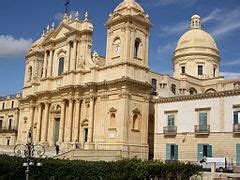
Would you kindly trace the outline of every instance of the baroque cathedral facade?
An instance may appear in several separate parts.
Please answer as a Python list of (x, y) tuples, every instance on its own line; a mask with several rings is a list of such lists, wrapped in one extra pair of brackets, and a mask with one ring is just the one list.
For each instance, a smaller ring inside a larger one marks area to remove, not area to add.
[[(61, 151), (59, 158), (81, 159), (88, 160), (113, 160), (125, 158), (130, 158), (172, 160), (194, 161), (205, 156), (228, 156), (240, 162), (240, 146), (238, 142), (240, 133), (240, 80), (225, 80), (219, 75), (220, 63), (219, 51), (213, 38), (201, 28), (201, 17), (197, 15), (192, 16), (189, 29), (180, 39), (173, 54), (173, 67), (174, 77), (157, 73), (151, 71), (148, 65), (149, 31), (152, 26), (149, 17), (135, 0), (123, 0), (109, 16), (105, 25), (107, 30), (106, 57), (100, 55), (96, 52), (92, 52), (92, 45), (93, 25), (86, 13), (84, 19), (80, 20), (78, 12), (74, 16), (65, 14), (58, 27), (48, 27), (46, 32), (33, 44), (26, 55), (25, 79), (21, 96), (13, 97), (2, 97), (0, 101), (2, 108), (0, 112), (0, 147), (12, 146), (19, 143), (26, 143), (28, 130), (31, 129), (34, 143), (43, 145), (48, 149), (58, 144)], [(228, 149), (221, 150), (222, 145)]]

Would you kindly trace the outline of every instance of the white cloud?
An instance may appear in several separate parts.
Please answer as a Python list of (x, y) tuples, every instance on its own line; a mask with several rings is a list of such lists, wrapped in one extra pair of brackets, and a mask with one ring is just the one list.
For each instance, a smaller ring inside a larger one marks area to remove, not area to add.
[(195, 3), (196, 0), (180, 0), (182, 1), (178, 0), (153, 0), (152, 3), (149, 3), (155, 6), (156, 7), (162, 6), (166, 6), (178, 4), (185, 4), (186, 6), (193, 5), (191, 4)]
[(169, 35), (181, 33), (185, 31), (186, 31), (189, 26), (189, 22), (187, 21), (183, 21), (185, 22), (181, 22), (173, 25), (163, 27), (161, 30), (160, 36), (164, 36)]
[(209, 21), (216, 20), (221, 20), (221, 14), (223, 10), (221, 9), (216, 9), (214, 10), (207, 16), (203, 18), (202, 18), (201, 22), (204, 23), (211, 22)]
[[(214, 22), (214, 27), (213, 25), (210, 31), (210, 34), (214, 36), (214, 38), (224, 37), (226, 35), (236, 30), (240, 30), (240, 20), (239, 22), (240, 16), (240, 7), (236, 7), (238, 8), (225, 10), (223, 9), (215, 9), (209, 13), (210, 14), (202, 18), (202, 22), (204, 27), (204, 24)], [(189, 20), (187, 20), (174, 24), (167, 26), (166, 26), (161, 29), (160, 36), (174, 35), (178, 33), (182, 33), (186, 31), (190, 24)]]
[(225, 77), (225, 79), (239, 79), (240, 77), (240, 73), (228, 72), (221, 72), (220, 75)]
[(157, 50), (158, 53), (162, 55), (168, 55), (173, 52), (174, 49), (176, 45), (175, 43), (168, 43), (164, 46), (159, 46)]
[(236, 30), (239, 30), (240, 28), (240, 20), (239, 22), (240, 16), (240, 7), (236, 7), (238, 8), (227, 10), (222, 11), (224, 12), (218, 13), (218, 20), (219, 20), (217, 24), (211, 32), (212, 35), (216, 38), (222, 37)]
[(240, 65), (240, 59), (236, 59), (238, 60), (226, 61), (221, 64), (224, 66), (229, 66)]
[(17, 39), (10, 35), (0, 35), (0, 58), (10, 58), (23, 57), (28, 49), (30, 48), (33, 42), (32, 39), (27, 39), (21, 38)]

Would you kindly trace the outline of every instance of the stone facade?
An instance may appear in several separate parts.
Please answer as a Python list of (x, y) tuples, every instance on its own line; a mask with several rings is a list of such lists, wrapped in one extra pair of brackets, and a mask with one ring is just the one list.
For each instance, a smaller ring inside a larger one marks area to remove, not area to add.
[(18, 125), (19, 117), (19, 99), (21, 96), (21, 94), (17, 94), (19, 95), (13, 95), (5, 97), (0, 97), (0, 146), (3, 145), (8, 145), (6, 146), (14, 145), (16, 144), (17, 136)]
[[(239, 102), (240, 98), (240, 80), (225, 80), (219, 75), (220, 57), (216, 43), (212, 37), (202, 29), (200, 16), (196, 15), (192, 16), (190, 29), (180, 38), (173, 55), (173, 67), (174, 77), (150, 71), (148, 63), (149, 30), (152, 26), (149, 17), (135, 0), (123, 0), (109, 16), (105, 24), (107, 32), (106, 57), (99, 55), (96, 51), (92, 52), (93, 23), (88, 19), (88, 13), (80, 21), (78, 12), (74, 16), (66, 14), (58, 26), (49, 26), (43, 34), (32, 46), (26, 55), (25, 79), (21, 98), (14, 98), (14, 108), (0, 110), (0, 118), (4, 119), (4, 127), (7, 127), (7, 121), (14, 113), (14, 124), (18, 131), (8, 134), (0, 133), (0, 142), (3, 146), (8, 142), (6, 136), (11, 138), (10, 144), (26, 143), (28, 130), (32, 128), (33, 142), (43, 144), (47, 149), (53, 149), (56, 144), (60, 144), (60, 158), (92, 160), (114, 160), (137, 157), (143, 159), (149, 159), (195, 161), (207, 154), (214, 156), (228, 156), (238, 162), (238, 148), (240, 116)], [(8, 100), (2, 99), (0, 103)]]
[(58, 143), (62, 152), (67, 151), (77, 144), (81, 150), (93, 150), (97, 151), (104, 150), (116, 152), (116, 158), (119, 158), (119, 151), (124, 158), (131, 158), (135, 157), (143, 159), (148, 159), (148, 145), (147, 138), (149, 98), (148, 92), (151, 86), (148, 80), (148, 36), (151, 23), (139, 5), (133, 1), (123, 1), (112, 13), (106, 23), (107, 31), (107, 45), (106, 58), (101, 56), (96, 52), (91, 52), (92, 43), (93, 25), (86, 15), (84, 20), (80, 20), (77, 15), (73, 19), (66, 14), (58, 27), (49, 28), (47, 32), (37, 41), (33, 45), (26, 57), (26, 72), (22, 98), (20, 102), (20, 119), (18, 137), (18, 143), (25, 143), (29, 128), (33, 128), (33, 136), (34, 142), (42, 144), (46, 146), (53, 146)]

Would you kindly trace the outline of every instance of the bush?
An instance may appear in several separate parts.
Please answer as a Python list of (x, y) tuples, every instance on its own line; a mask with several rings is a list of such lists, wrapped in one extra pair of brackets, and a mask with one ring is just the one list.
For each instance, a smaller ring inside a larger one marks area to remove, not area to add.
[[(105, 162), (101, 161), (97, 162), (84, 161), (80, 160), (57, 160), (48, 158), (46, 159), (34, 159), (35, 163), (40, 162), (44, 165), (41, 167), (30, 167), (30, 179), (39, 180), (57, 180), (64, 179), (68, 180), (94, 179), (98, 180), (109, 179), (148, 179), (152, 178), (169, 179), (179, 179), (183, 180), (188, 179), (192, 176), (199, 173), (201, 171), (201, 167), (189, 163), (185, 164), (178, 162), (169, 162), (164, 163), (159, 161), (143, 161), (135, 159), (129, 160), (124, 160), (113, 162)], [(0, 179), (25, 179), (25, 169), (22, 165), (25, 159), (18, 157), (13, 157), (5, 155), (0, 155)]]

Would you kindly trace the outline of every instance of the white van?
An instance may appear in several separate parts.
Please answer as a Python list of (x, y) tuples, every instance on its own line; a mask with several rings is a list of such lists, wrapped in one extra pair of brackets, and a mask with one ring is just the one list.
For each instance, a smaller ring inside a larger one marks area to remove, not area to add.
[(199, 165), (203, 167), (203, 169), (209, 170), (211, 169), (211, 165), (212, 163), (216, 163), (216, 170), (221, 172), (226, 171), (231, 171), (229, 172), (233, 171), (233, 163), (231, 159), (226, 157), (221, 158), (220, 156), (219, 158), (213, 157), (205, 157), (197, 163), (199, 164)]

